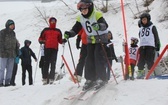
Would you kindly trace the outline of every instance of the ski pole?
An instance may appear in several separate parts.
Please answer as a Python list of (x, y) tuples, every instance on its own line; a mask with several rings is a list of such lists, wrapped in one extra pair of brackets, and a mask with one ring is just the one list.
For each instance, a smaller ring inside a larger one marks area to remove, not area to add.
[(61, 55), (62, 58), (69, 72), (72, 79), (75, 84), (76, 84), (75, 78), (74, 77), (66, 61), (63, 55)]
[(118, 85), (118, 83), (115, 76), (113, 71), (112, 68), (112, 67), (108, 59), (107, 54), (104, 47), (99, 34), (97, 30), (96, 32), (98, 36), (99, 40), (99, 41), (101, 45), (103, 51), (107, 62), (110, 69), (114, 78), (115, 81)]
[[(67, 40), (70, 52), (73, 64), (75, 72), (75, 74), (76, 74), (76, 69), (74, 60), (72, 52), (71, 47), (69, 40)], [(80, 85), (78, 81), (77, 84), (78, 82), (78, 87), (80, 87)], [(74, 76), (76, 76), (77, 80), (78, 79), (77, 75)]]
[(39, 59), (40, 53), (40, 52), (42, 45), (40, 43), (40, 48), (39, 49), (37, 61), (35, 69), (34, 78), (34, 83), (32, 84), (35, 84), (35, 80), (37, 69)]

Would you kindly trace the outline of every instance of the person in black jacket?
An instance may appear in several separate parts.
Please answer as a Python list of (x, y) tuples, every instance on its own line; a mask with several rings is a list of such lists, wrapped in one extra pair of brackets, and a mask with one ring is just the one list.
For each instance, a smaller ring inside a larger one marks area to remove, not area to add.
[[(118, 60), (115, 53), (114, 46), (111, 40), (113, 39), (113, 37), (111, 31), (108, 31), (108, 40), (107, 49), (106, 50), (108, 59), (111, 66), (112, 68), (112, 60), (116, 60), (114, 61), (118, 62)], [(111, 69), (108, 64), (107, 62), (107, 81), (110, 80), (110, 69)]]
[(31, 41), (27, 40), (25, 40), (24, 43), (24, 47), (21, 48), (21, 56), (20, 54), (22, 69), (22, 85), (25, 85), (26, 71), (27, 69), (29, 76), (29, 85), (32, 85), (33, 83), (32, 72), (31, 57), (32, 56), (35, 60), (37, 63), (37, 59), (35, 54), (31, 49), (30, 47), (29, 49), (29, 47), (31, 43)]

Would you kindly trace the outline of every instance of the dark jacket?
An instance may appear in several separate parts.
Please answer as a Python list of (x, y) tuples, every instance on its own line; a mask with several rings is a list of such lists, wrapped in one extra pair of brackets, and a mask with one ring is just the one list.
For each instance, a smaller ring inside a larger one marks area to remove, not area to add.
[(108, 41), (110, 42), (106, 45), (108, 45), (106, 49), (107, 53), (107, 56), (109, 60), (116, 60), (114, 61), (118, 62), (115, 52), (114, 47), (111, 41)]
[(21, 61), (21, 65), (31, 65), (31, 55), (34, 59), (38, 60), (37, 59), (34, 52), (29, 48), (30, 47), (26, 45), (28, 43), (26, 42), (25, 42), (25, 46), (21, 48), (21, 56), (20, 54)]
[(7, 21), (6, 24), (6, 28), (0, 31), (0, 57), (5, 58), (12, 58), (16, 57), (17, 53), (16, 55), (17, 51), (17, 40), (15, 34), (15, 32), (13, 30), (9, 29), (9, 24), (10, 26), (9, 21)]

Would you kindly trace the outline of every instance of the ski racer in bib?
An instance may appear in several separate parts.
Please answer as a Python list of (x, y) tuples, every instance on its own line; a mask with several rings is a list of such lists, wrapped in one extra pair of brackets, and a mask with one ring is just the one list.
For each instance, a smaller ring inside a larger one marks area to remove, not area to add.
[[(83, 87), (83, 90), (86, 90), (91, 87), (95, 86), (99, 87), (103, 86), (106, 82), (106, 65), (107, 61), (105, 59), (105, 55), (103, 52), (103, 50), (101, 44), (103, 43), (104, 48), (108, 42), (108, 35), (107, 37), (108, 32), (107, 27), (108, 29), (108, 25), (103, 17), (102, 13), (97, 11), (94, 9), (94, 5), (92, 0), (80, 0), (78, 4), (77, 5), (77, 9), (80, 10), (81, 13), (82, 14), (77, 17), (77, 20), (75, 24), (70, 31), (65, 31), (64, 36), (64, 38), (69, 39), (67, 38), (73, 37), (83, 28), (85, 31), (87, 35), (87, 43), (88, 41), (87, 48), (87, 54), (85, 68), (85, 77), (86, 81)], [(98, 35), (97, 33), (98, 31)], [(101, 39), (101, 43), (100, 41)]]
[[(131, 37), (131, 43), (129, 49), (130, 62), (131, 68), (132, 77), (129, 78), (132, 80), (134, 80), (134, 73), (136, 64), (137, 64), (139, 52), (139, 48), (137, 44), (139, 43), (137, 42), (139, 42), (137, 38), (133, 37)], [(126, 74), (128, 75), (130, 73)], [(129, 76), (127, 76), (127, 77), (128, 77)]]
[(151, 18), (150, 14), (146, 13), (143, 13), (140, 17), (141, 22), (141, 26), (139, 32), (140, 44), (139, 53), (140, 55), (138, 63), (138, 70), (137, 79), (142, 79), (144, 76), (144, 65), (147, 64), (147, 67), (149, 71), (153, 65), (154, 61), (155, 51), (159, 51), (160, 49), (160, 41), (157, 30), (156, 28), (150, 20), (151, 20)]

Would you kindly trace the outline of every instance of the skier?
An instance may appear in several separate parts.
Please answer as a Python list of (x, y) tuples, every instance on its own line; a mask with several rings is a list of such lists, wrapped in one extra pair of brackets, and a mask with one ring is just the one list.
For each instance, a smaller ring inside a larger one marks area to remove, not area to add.
[(150, 70), (154, 62), (155, 51), (159, 51), (160, 49), (160, 41), (156, 27), (155, 27), (151, 21), (151, 17), (150, 14), (146, 13), (143, 13), (140, 17), (141, 22), (141, 26), (139, 32), (140, 44), (139, 53), (140, 55), (138, 63), (138, 70), (137, 79), (142, 79), (144, 76), (144, 66), (146, 62), (147, 65), (148, 70)]
[[(131, 69), (132, 77), (129, 78), (132, 80), (134, 80), (134, 75), (135, 67), (137, 63), (138, 59), (139, 48), (137, 44), (139, 43), (137, 42), (139, 42), (137, 38), (133, 37), (131, 37), (131, 44), (129, 45), (131, 45), (129, 49), (130, 63)], [(129, 74), (129, 73), (128, 72), (128, 74)], [(128, 76), (127, 75), (127, 77), (128, 77)]]
[[(78, 62), (75, 73), (74, 72), (74, 77), (77, 82), (81, 82), (83, 71), (85, 64), (86, 59), (85, 61), (85, 59), (87, 55), (87, 37), (86, 33), (83, 28), (82, 28), (78, 34), (76, 41), (76, 48), (79, 49), (80, 49), (80, 54)], [(80, 42), (82, 39), (82, 44), (80, 48)], [(69, 79), (72, 80), (72, 78)]]
[[(80, 0), (78, 4), (77, 5), (78, 11), (79, 9), (81, 13), (82, 14), (77, 17), (77, 20), (75, 24), (70, 31), (65, 31), (64, 36), (67, 39), (74, 36), (75, 36), (83, 27), (87, 35), (87, 42), (88, 40), (87, 49), (87, 54), (85, 68), (85, 77), (86, 81), (83, 87), (83, 90), (86, 90), (95, 85), (96, 88), (103, 86), (106, 82), (106, 62), (107, 62), (104, 56), (104, 50), (103, 52), (102, 46), (105, 47), (108, 42), (108, 35), (107, 37), (108, 30), (107, 32), (108, 25), (103, 17), (102, 13), (95, 10), (94, 7), (92, 0)], [(101, 43), (100, 41), (101, 39)]]

